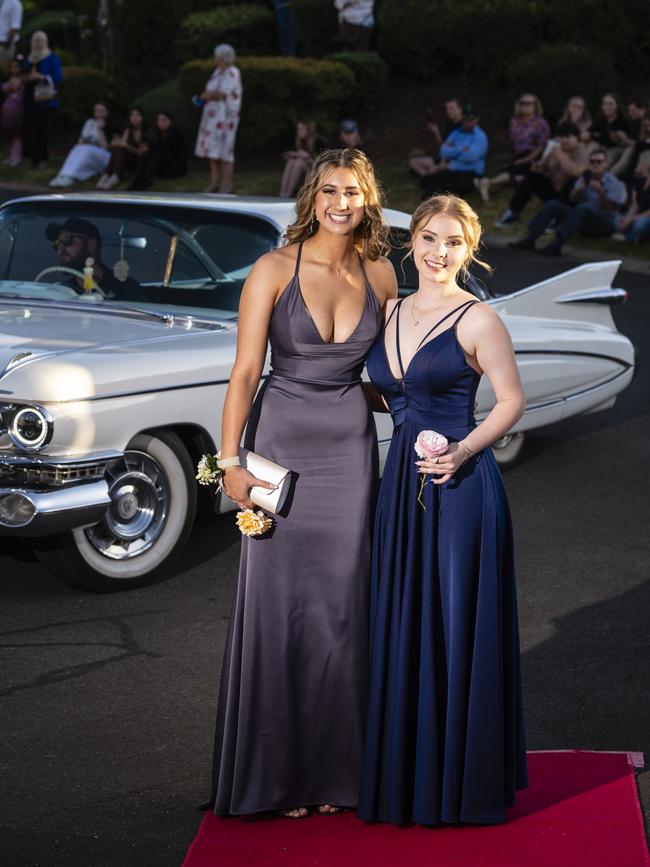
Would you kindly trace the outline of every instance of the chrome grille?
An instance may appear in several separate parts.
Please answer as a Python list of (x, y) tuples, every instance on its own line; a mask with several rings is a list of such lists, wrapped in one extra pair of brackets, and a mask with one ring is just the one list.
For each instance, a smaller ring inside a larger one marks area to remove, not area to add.
[(0, 457), (0, 484), (13, 486), (24, 485), (34, 485), (46, 487), (60, 487), (70, 484), (88, 482), (103, 478), (110, 461), (82, 464), (55, 464), (3, 463)]

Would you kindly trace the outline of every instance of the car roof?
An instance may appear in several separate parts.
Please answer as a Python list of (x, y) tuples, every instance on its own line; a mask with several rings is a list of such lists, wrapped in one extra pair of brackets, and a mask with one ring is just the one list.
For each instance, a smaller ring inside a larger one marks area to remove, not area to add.
[[(295, 199), (265, 196), (224, 195), (199, 193), (133, 192), (98, 193), (89, 191), (85, 192), (34, 195), (10, 200), (4, 204), (3, 208), (19, 202), (75, 203), (144, 204), (157, 206), (180, 207), (243, 213), (263, 216), (272, 220), (283, 229), (290, 223), (294, 215)], [(390, 225), (399, 228), (408, 228), (410, 221), (409, 214), (389, 208), (384, 210), (385, 216)]]

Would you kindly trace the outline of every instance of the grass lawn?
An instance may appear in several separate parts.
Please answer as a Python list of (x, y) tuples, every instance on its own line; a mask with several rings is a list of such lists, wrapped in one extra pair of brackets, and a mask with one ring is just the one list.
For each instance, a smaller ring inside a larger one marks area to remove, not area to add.
[[(422, 199), (416, 178), (410, 172), (406, 160), (378, 158), (376, 162), (378, 175), (383, 186), (388, 207), (411, 213)], [(281, 172), (281, 160), (275, 156), (247, 155), (236, 164), (236, 190), (239, 195), (277, 195)], [(488, 203), (483, 203), (477, 191), (468, 195), (468, 200), (479, 214), (485, 232), (489, 234), (503, 233), (507, 237), (522, 237), (528, 221), (540, 204), (536, 200), (529, 203), (520, 220), (505, 230), (495, 229), (494, 223), (507, 204), (511, 191), (506, 188), (493, 195)], [(48, 182), (56, 172), (56, 168), (39, 171), (26, 167), (9, 168), (0, 164), (0, 184), (23, 186), (27, 192), (49, 192)], [(202, 192), (208, 184), (209, 174), (205, 162), (192, 157), (188, 174), (174, 180), (157, 179), (152, 189), (156, 191), (183, 192)], [(648, 259), (648, 245), (634, 246), (609, 239), (577, 237), (570, 242), (572, 247), (619, 257), (623, 255)], [(73, 190), (94, 190), (97, 178), (74, 186)], [(55, 150), (50, 162), (54, 166), (60, 165), (65, 154)], [(126, 182), (116, 189), (122, 189), (128, 186)]]

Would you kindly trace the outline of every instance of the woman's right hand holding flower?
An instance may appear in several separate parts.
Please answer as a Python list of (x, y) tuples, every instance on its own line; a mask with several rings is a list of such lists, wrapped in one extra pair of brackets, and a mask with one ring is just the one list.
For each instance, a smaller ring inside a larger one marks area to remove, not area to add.
[(255, 486), (274, 490), (276, 486), (271, 483), (259, 479), (243, 467), (239, 466), (229, 468), (224, 471), (223, 480), (223, 488), (226, 494), (242, 509), (254, 508), (254, 505), (249, 496), (250, 489)]

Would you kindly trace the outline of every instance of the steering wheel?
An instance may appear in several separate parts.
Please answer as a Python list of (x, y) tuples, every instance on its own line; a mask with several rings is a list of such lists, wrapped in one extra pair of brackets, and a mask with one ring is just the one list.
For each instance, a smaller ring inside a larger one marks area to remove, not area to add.
[[(41, 278), (48, 274), (56, 272), (63, 272), (71, 274), (82, 279), (83, 280), (86, 276), (79, 270), (64, 266), (50, 266), (38, 273), (34, 278), (34, 282), (41, 282)], [(93, 278), (93, 291), (96, 291), (102, 298), (106, 297), (105, 293)]]

